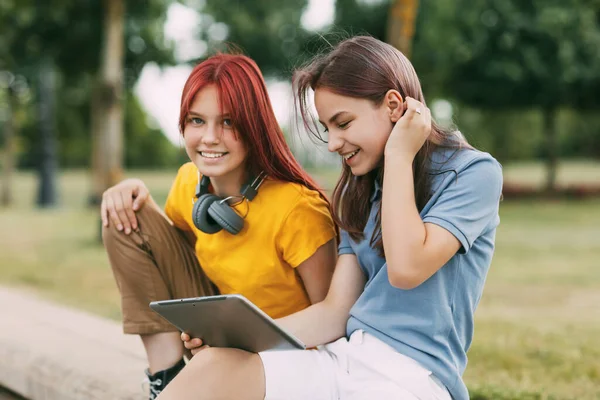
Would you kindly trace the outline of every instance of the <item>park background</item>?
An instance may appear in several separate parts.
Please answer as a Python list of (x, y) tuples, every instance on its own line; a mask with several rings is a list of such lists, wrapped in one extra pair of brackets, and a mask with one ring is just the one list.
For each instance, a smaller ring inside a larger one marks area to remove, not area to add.
[(600, 399), (600, 121), (600, 0), (183, 0), (179, 1), (71, 0), (20, 1), (0, 0), (0, 156), (3, 164), (0, 182), (0, 284), (40, 294), (49, 300), (120, 320), (119, 296), (99, 238), (98, 201), (104, 189), (126, 177), (142, 177), (159, 203), (163, 204), (179, 165), (187, 160), (177, 130), (179, 98), (184, 81), (195, 62), (234, 43), (258, 63), (268, 81), (275, 111), (297, 158), (326, 189), (332, 190), (340, 165), (339, 159), (309, 141), (297, 130), (291, 106), (290, 76), (295, 66), (345, 34), (367, 33), (390, 43), (405, 52), (414, 64), (435, 117), (443, 124), (456, 124), (471, 143), (495, 156), (503, 165), (505, 182), (496, 252), (476, 318), (475, 334), (465, 378), (473, 399)]

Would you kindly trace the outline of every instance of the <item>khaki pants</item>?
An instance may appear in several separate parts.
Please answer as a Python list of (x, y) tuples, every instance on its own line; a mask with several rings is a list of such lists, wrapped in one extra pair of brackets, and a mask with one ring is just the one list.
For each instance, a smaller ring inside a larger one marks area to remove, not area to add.
[(148, 307), (151, 301), (211, 295), (217, 294), (216, 288), (205, 275), (199, 264), (193, 247), (182, 232), (170, 224), (160, 212), (150, 206), (146, 206), (136, 213), (139, 228), (129, 235), (119, 232), (112, 222), (108, 228), (103, 228), (103, 240), (117, 285), (122, 296), (123, 331), (130, 334), (151, 334), (176, 331), (178, 330)]

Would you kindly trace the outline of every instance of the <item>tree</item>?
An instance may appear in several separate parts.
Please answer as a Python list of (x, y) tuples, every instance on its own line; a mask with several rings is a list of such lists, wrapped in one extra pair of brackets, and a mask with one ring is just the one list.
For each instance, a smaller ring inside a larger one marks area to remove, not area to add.
[[(493, 112), (540, 110), (545, 134), (544, 153), (547, 165), (546, 189), (551, 190), (555, 185), (557, 164), (559, 155), (557, 142), (558, 132), (556, 117), (559, 108), (586, 110), (598, 109), (600, 99), (600, 38), (600, 8), (597, 0), (546, 1), (536, 0), (511, 0), (507, 1), (485, 0), (449, 0), (441, 2), (433, 0), (420, 0), (412, 49), (408, 50), (428, 97), (443, 96), (488, 113)], [(388, 2), (369, 4), (355, 0), (336, 0), (335, 26), (353, 33), (367, 32), (377, 38), (386, 40), (384, 18), (389, 13), (388, 27), (390, 31), (401, 29), (389, 25), (400, 20), (393, 15), (397, 6), (402, 10), (417, 9), (410, 3), (417, 0), (399, 0)], [(400, 19), (410, 21), (409, 16), (414, 14), (401, 12)], [(404, 24), (409, 35), (410, 22)], [(387, 39), (393, 44), (393, 37), (388, 35)], [(406, 40), (397, 47), (407, 46)]]
[[(39, 122), (39, 155), (38, 159), (39, 185), (37, 204), (43, 207), (53, 206), (56, 202), (56, 191), (54, 180), (56, 161), (54, 122), (54, 89), (55, 85), (54, 66), (54, 51), (40, 51), (41, 38), (53, 29), (52, 23), (54, 18), (60, 18), (60, 12), (50, 13), (46, 21), (40, 23), (34, 27), (33, 21), (35, 14), (33, 8), (44, 14), (48, 5), (43, 3), (30, 1), (16, 5), (9, 2), (1, 5), (0, 20), (2, 24), (2, 46), (0, 68), (9, 73), (14, 72), (27, 77), (30, 82), (36, 82), (38, 88)], [(32, 30), (36, 30), (36, 35), (30, 35), (28, 45), (24, 46), (20, 42), (19, 33), (31, 34)], [(11, 114), (16, 110), (11, 104), (8, 109)], [(14, 136), (15, 125), (13, 123), (10, 135)], [(15, 156), (7, 153), (7, 159), (12, 160)], [(38, 61), (34, 63), (34, 54), (39, 55)], [(7, 120), (14, 121), (14, 117), (10, 115)], [(7, 151), (12, 151), (14, 147), (9, 145)], [(5, 190), (10, 191), (10, 187)]]
[(3, 130), (3, 145), (4, 149), (3, 153), (2, 174), (0, 185), (0, 205), (5, 207), (11, 205), (13, 201), (12, 184), (12, 179), (15, 163), (14, 154), (15, 142), (14, 138), (15, 126), (15, 120), (13, 112), (16, 103), (14, 90), (11, 86), (14, 78), (7, 74), (6, 81), (6, 86), (4, 105), (5, 103)]
[(56, 81), (55, 70), (52, 58), (48, 57), (43, 59), (39, 66), (39, 98), (38, 102), (40, 127), (39, 130), (41, 152), (39, 158), (39, 185), (37, 203), (41, 207), (52, 207), (56, 205), (57, 201), (56, 176), (57, 168), (55, 125), (55, 91)]
[(416, 20), (419, 4), (419, 0), (394, 0), (390, 6), (387, 25), (387, 35), (386, 33), (387, 42), (401, 51), (408, 57), (410, 57), (412, 46), (413, 38), (415, 31)]
[(92, 141), (93, 145), (92, 164), (93, 189), (92, 202), (98, 202), (101, 194), (104, 190), (120, 181), (122, 177), (123, 145), (123, 115), (122, 104), (124, 65), (124, 33), (125, 5), (122, 0), (106, 0), (104, 14), (104, 33), (102, 50), (101, 67), (99, 73), (99, 81), (93, 96), (92, 105)]
[[(103, 3), (98, 1), (50, 0), (36, 3), (30, 0), (25, 0), (18, 2), (0, 2), (0, 72), (9, 73), (26, 82), (25, 86), (37, 87), (38, 68), (44, 56), (52, 58), (55, 69), (56, 82), (54, 97), (57, 102), (55, 118), (60, 129), (54, 136), (59, 138), (69, 138), (59, 143), (61, 147), (78, 145), (82, 152), (89, 149), (91, 117), (95, 109), (90, 93), (95, 93), (100, 62), (103, 28), (102, 18)], [(173, 45), (164, 40), (163, 27), (171, 0), (151, 0), (144, 2), (128, 2), (129, 7), (125, 15), (123, 47), (125, 68), (121, 80), (127, 93), (131, 90), (143, 66), (151, 61), (161, 65), (174, 64)], [(40, 129), (38, 123), (30, 117), (22, 126), (15, 125), (15, 135), (19, 135), (23, 150), (20, 157), (20, 165), (31, 166), (37, 158), (33, 153), (39, 146), (35, 133)], [(31, 97), (18, 108), (32, 109), (32, 103), (37, 103), (39, 90), (34, 90)], [(59, 148), (58, 157), (64, 157)]]
[(391, 5), (391, 1), (371, 3), (362, 2), (355, 0), (337, 0), (335, 6), (334, 26), (332, 28), (334, 32), (341, 31), (350, 35), (363, 34), (368, 34), (380, 40), (385, 41), (388, 30), (386, 23)]
[(301, 25), (301, 16), (308, 3), (308, 0), (284, 0), (278, 1), (275, 7), (271, 1), (207, 0), (204, 8), (199, 11), (210, 17), (203, 19), (203, 27), (200, 38), (207, 41), (209, 52), (223, 50), (224, 40), (240, 47), (243, 52), (255, 60), (264, 74), (275, 76), (287, 76), (295, 64), (303, 59), (303, 46), (308, 38), (314, 34), (305, 31)]
[(555, 188), (558, 156), (556, 115), (560, 108), (598, 108), (600, 100), (600, 54), (597, 50), (600, 46), (600, 16), (597, 3), (592, 0), (565, 1), (508, 0), (501, 2), (486, 0), (455, 0), (453, 18), (454, 24), (445, 26), (449, 31), (446, 36), (455, 38), (445, 43), (448, 54), (448, 73), (445, 82), (446, 92), (464, 103), (486, 109), (537, 109), (541, 110), (545, 137), (545, 153), (547, 169), (546, 189), (550, 191)]

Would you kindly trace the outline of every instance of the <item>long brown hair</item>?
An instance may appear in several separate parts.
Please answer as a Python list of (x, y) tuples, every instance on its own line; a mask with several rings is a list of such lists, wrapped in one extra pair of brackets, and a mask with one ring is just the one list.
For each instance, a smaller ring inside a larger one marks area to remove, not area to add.
[(181, 101), (179, 124), (179, 131), (183, 134), (191, 105), (197, 93), (203, 88), (211, 84), (217, 85), (221, 106), (231, 111), (233, 123), (248, 151), (247, 166), (251, 174), (256, 175), (262, 170), (271, 178), (282, 181), (298, 183), (318, 192), (328, 202), (325, 193), (295, 159), (277, 122), (268, 94), (265, 81), (259, 68), (253, 60), (241, 54), (235, 54), (232, 50), (232, 54), (221, 53), (210, 57), (199, 64), (193, 69), (184, 86)]
[[(398, 50), (390, 45), (368, 36), (357, 36), (342, 41), (327, 52), (318, 55), (303, 67), (295, 72), (293, 81), (296, 111), (300, 113), (306, 129), (321, 140), (316, 121), (309, 111), (308, 89), (326, 88), (339, 95), (371, 100), (375, 105), (381, 105), (387, 92), (391, 89), (395, 89), (405, 98), (409, 96), (425, 104), (424, 98), (418, 76), (409, 60)], [(349, 167), (344, 163), (341, 175), (334, 189), (332, 201), (332, 213), (337, 224), (349, 233), (354, 240), (362, 239), (371, 208), (370, 198), (373, 192), (375, 179), (381, 184), (383, 177), (383, 165), (363, 176), (353, 176)], [(432, 173), (429, 169), (431, 162), (431, 155), (438, 147), (453, 148), (471, 147), (459, 132), (442, 128), (432, 121), (432, 132), (424, 145), (418, 152), (413, 163), (413, 170), (416, 204), (420, 212), (430, 198)], [(371, 245), (379, 251), (380, 255), (384, 256), (383, 242), (381, 236), (381, 203), (377, 213), (376, 228), (370, 241)]]

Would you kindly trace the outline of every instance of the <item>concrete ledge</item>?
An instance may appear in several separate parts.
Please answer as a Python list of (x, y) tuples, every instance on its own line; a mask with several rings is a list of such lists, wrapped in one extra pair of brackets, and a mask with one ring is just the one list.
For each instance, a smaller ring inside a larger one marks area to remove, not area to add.
[(120, 324), (79, 311), (57, 306), (32, 294), (13, 289), (0, 287), (0, 384), (30, 400), (92, 400), (96, 399), (133, 400), (147, 399), (147, 395), (141, 386), (144, 376), (143, 371), (147, 364), (142, 344), (138, 337), (123, 334)]

